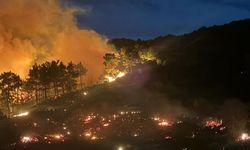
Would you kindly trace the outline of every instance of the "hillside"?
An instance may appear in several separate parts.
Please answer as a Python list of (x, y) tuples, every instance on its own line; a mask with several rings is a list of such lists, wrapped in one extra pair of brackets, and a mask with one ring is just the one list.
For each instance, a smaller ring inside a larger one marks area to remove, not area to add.
[(151, 89), (156, 89), (169, 96), (178, 97), (182, 97), (197, 98), (201, 97), (210, 98), (237, 98), (247, 100), (250, 96), (248, 91), (250, 88), (250, 46), (249, 42), (250, 30), (250, 19), (246, 20), (236, 21), (221, 26), (203, 27), (194, 32), (179, 36), (169, 35), (155, 38), (155, 39), (143, 41), (142, 40), (120, 39), (116, 39), (110, 40), (110, 44), (112, 44), (118, 49), (124, 48), (130, 50), (135, 47), (150, 48), (157, 52), (159, 56), (167, 62), (165, 66), (159, 66), (151, 65), (151, 70), (150, 77), (145, 86)]

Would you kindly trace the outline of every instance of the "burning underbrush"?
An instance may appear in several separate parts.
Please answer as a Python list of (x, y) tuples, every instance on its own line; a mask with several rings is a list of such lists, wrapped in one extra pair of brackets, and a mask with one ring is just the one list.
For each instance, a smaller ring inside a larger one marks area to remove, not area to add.
[[(234, 137), (228, 132), (228, 128), (221, 118), (209, 117), (204, 118), (197, 116), (190, 116), (168, 117), (172, 115), (170, 114), (161, 115), (164, 113), (154, 113), (154, 114), (143, 111), (139, 109), (126, 109), (124, 108), (119, 111), (111, 113), (90, 112), (78, 111), (72, 114), (66, 119), (55, 118), (47, 116), (47, 118), (34, 119), (36, 116), (25, 116), (15, 120), (15, 125), (22, 129), (20, 139), (13, 145), (26, 145), (40, 143), (46, 144), (61, 143), (67, 142), (73, 139), (85, 142), (91, 142), (112, 143), (111, 145), (115, 147), (121, 142), (128, 144), (134, 148), (141, 148), (142, 142), (152, 148), (159, 143), (162, 147), (171, 147), (175, 149), (184, 148), (193, 148), (197, 147), (192, 143), (197, 143), (201, 147), (205, 146), (209, 149), (230, 147), (231, 144), (244, 143), (248, 142), (250, 139), (248, 133), (244, 132)], [(52, 113), (64, 113), (62, 112), (56, 111)], [(209, 144), (211, 142), (214, 144)]]
[[(25, 146), (41, 144), (48, 145), (72, 142), (72, 140), (91, 144), (102, 143), (113, 149), (121, 145), (127, 149), (186, 149), (229, 149), (233, 146), (237, 146), (244, 145), (250, 142), (248, 129), (249, 123), (248, 117), (246, 117), (245, 112), (239, 102), (227, 102), (214, 115), (192, 111), (180, 103), (173, 102), (164, 100), (162, 95), (158, 94), (152, 94), (142, 91), (136, 93), (140, 96), (131, 95), (125, 91), (114, 91), (108, 87), (95, 87), (95, 88), (84, 91), (89, 94), (71, 95), (64, 99), (65, 105), (56, 101), (51, 102), (52, 109), (36, 109), (30, 112), (26, 111), (21, 112), (14, 117), (12, 121), (18, 132), (19, 137), (17, 141), (11, 143), (7, 147)], [(228, 108), (236, 105), (237, 103), (239, 111), (231, 109), (223, 112), (224, 108)], [(138, 105), (138, 100), (133, 99), (124, 101), (132, 97), (140, 99), (144, 99), (145, 102)], [(151, 100), (154, 95), (154, 102)], [(103, 91), (108, 92), (103, 95)], [(103, 99), (99, 102), (97, 99)]]

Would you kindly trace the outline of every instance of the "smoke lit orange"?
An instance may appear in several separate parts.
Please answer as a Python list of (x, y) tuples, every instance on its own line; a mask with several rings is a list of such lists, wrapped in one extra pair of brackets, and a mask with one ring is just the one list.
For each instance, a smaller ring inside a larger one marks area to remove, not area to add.
[(103, 69), (103, 55), (110, 50), (110, 49), (106, 43), (106, 39), (94, 31), (92, 30), (82, 29), (78, 27), (75, 17), (75, 14), (79, 12), (85, 13), (85, 10), (73, 7), (63, 6), (62, 5), (60, 0), (13, 0), (9, 1), (0, 0), (0, 60), (1, 58), (0, 67), (0, 72), (7, 71), (12, 71), (19, 74), (24, 78), (27, 74), (29, 67), (34, 63), (40, 63), (47, 60), (56, 59), (60, 59), (66, 62), (72, 61), (76, 63), (82, 62), (88, 69), (87, 78), (93, 81), (97, 80)]

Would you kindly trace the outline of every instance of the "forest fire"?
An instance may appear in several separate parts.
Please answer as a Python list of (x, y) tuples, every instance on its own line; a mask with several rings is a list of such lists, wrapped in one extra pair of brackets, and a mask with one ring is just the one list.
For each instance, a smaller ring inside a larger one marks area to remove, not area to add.
[[(227, 150), (250, 149), (250, 83), (250, 46), (248, 38), (250, 34), (250, 19), (243, 19), (250, 16), (250, 2), (243, 2), (235, 0), (217, 2), (179, 0), (173, 2), (161, 0), (54, 0), (0, 0), (0, 150), (46, 149), (118, 150)], [(237, 22), (230, 19), (242, 19)], [(234, 21), (227, 24), (222, 21)], [(201, 28), (193, 29), (202, 24)]]

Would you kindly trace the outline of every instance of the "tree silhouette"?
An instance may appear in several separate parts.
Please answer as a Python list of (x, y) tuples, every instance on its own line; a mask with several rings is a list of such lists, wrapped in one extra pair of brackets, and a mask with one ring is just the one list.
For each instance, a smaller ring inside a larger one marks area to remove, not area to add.
[(81, 90), (83, 89), (83, 79), (82, 79), (85, 74), (86, 76), (87, 70), (82, 64), (83, 63), (78, 63), (80, 64), (77, 64), (76, 68), (78, 72), (80, 84)]
[(26, 89), (30, 91), (32, 91), (28, 93), (32, 93), (33, 90), (35, 94), (35, 99), (36, 105), (39, 101), (39, 97), (40, 83), (41, 85), (40, 81), (39, 66), (36, 64), (35, 63), (29, 71), (28, 77), (29, 75), (29, 77), (26, 82), (26, 87), (27, 87)]
[(50, 77), (50, 81), (53, 85), (54, 92), (54, 96), (57, 97), (59, 94), (58, 87), (59, 89), (60, 82), (61, 82), (66, 78), (64, 77), (66, 72), (65, 70), (66, 66), (60, 61), (58, 60), (56, 61), (51, 61), (49, 64), (48, 69), (47, 67), (48, 71), (48, 76)]
[[(67, 67), (62, 61), (56, 60), (54, 60), (49, 62), (48, 61), (44, 63), (39, 65), (35, 64), (32, 67), (29, 71), (29, 77), (27, 80), (27, 87), (29, 87), (29, 89), (35, 93), (35, 99), (37, 104), (39, 98), (39, 94), (41, 90), (42, 92), (43, 98), (44, 100), (52, 97), (53, 95), (53, 100), (62, 94), (65, 94), (65, 91), (70, 92), (77, 87), (77, 79), (79, 76), (80, 80), (80, 84), (82, 84), (82, 76), (86, 75), (87, 70), (81, 63), (77, 64), (77, 65), (71, 62), (67, 64)], [(52, 92), (53, 94), (50, 93)]]
[(0, 81), (1, 97), (4, 101), (5, 106), (7, 107), (8, 113), (8, 117), (11, 117), (13, 108), (14, 96), (18, 91), (22, 84), (22, 81), (19, 76), (14, 73), (10, 72), (5, 72), (0, 75)]
[(77, 69), (76, 65), (71, 62), (69, 63), (68, 64), (66, 68), (66, 73), (67, 85), (66, 85), (68, 93), (69, 92), (71, 92), (73, 88), (75, 88), (77, 83), (76, 78), (80, 77), (79, 76), (79, 73)]

